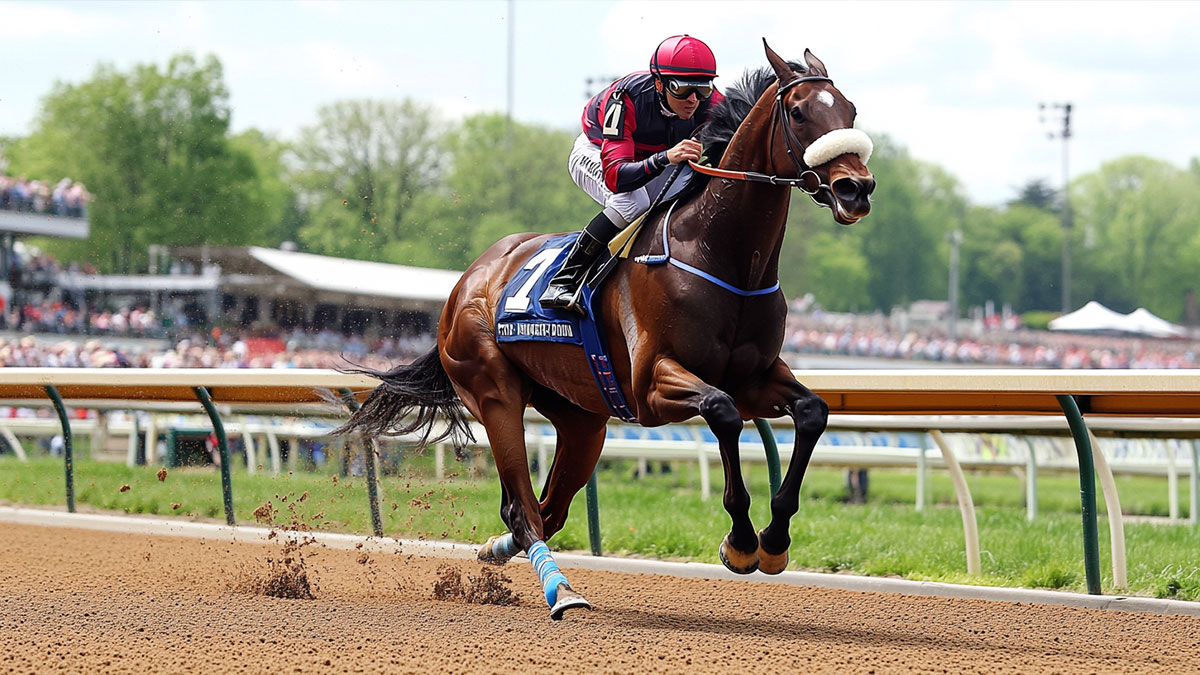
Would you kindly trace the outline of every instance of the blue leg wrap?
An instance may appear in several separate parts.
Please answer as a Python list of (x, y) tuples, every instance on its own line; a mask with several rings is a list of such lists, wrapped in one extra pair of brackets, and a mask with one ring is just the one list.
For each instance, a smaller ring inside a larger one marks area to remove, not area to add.
[(492, 549), (493, 555), (500, 558), (511, 558), (521, 551), (515, 540), (514, 535), (510, 532), (498, 538), (493, 542)]
[(545, 543), (540, 540), (536, 540), (527, 550), (531, 563), (540, 577), (546, 599), (549, 606), (553, 607), (557, 600), (557, 588), (560, 583), (568, 583), (565, 577), (560, 571)]

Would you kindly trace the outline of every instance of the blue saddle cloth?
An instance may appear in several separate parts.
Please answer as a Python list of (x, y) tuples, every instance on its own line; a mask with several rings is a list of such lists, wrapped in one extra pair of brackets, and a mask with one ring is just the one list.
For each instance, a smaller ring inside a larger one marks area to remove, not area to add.
[(554, 274), (560, 269), (579, 234), (575, 232), (551, 237), (508, 282), (500, 299), (496, 314), (495, 334), (498, 342), (536, 341), (565, 343), (582, 346), (590, 369), (612, 414), (627, 422), (636, 422), (636, 417), (627, 404), (613, 373), (604, 334), (594, 319), (596, 315), (593, 290), (585, 284), (581, 294), (581, 303), (585, 311), (583, 316), (574, 311), (541, 307), (539, 300)]

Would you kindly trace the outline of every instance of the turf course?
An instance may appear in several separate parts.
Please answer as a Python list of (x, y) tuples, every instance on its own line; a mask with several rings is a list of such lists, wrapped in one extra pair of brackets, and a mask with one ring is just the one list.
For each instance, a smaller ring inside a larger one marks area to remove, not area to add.
[[(949, 475), (933, 472), (929, 482), (930, 506), (920, 513), (913, 508), (914, 472), (873, 470), (866, 505), (847, 505), (841, 471), (813, 469), (805, 480), (800, 511), (792, 522), (791, 568), (960, 583), (1084, 591), (1078, 478), (1064, 475), (1039, 476), (1039, 518), (1026, 522), (1022, 479), (1014, 475), (969, 474), (978, 519), (983, 570), (981, 576), (967, 576), (961, 521)], [(634, 462), (608, 462), (598, 472), (604, 553), (717, 563), (716, 549), (730, 522), (720, 503), (720, 471), (714, 473), (714, 496), (702, 501), (696, 464), (674, 463), (667, 474), (654, 462), (652, 474), (634, 479)], [(446, 480), (434, 480), (431, 456), (391, 456), (384, 464), (380, 490), (386, 535), (479, 542), (504, 529), (498, 516), (499, 485), (490, 462), (450, 463)], [(1113, 589), (1104, 505), (1100, 500), (1101, 567), (1104, 592), (1200, 601), (1200, 532), (1187, 524), (1167, 525), (1167, 482), (1160, 478), (1117, 477), (1122, 506), (1126, 514), (1157, 517), (1126, 522), (1129, 589)], [(316, 530), (370, 533), (365, 480), (362, 476), (340, 476), (336, 464), (276, 476), (233, 469), (234, 506), (238, 521), (299, 525)], [(223, 520), (219, 471), (212, 466), (172, 469), (160, 477), (160, 466), (127, 468), (124, 464), (78, 459), (75, 468), (76, 501), (79, 511), (95, 510)], [(25, 463), (0, 455), (0, 504), (65, 505), (62, 460), (42, 456)], [(587, 550), (588, 544), (585, 500), (580, 492), (566, 528), (549, 542), (555, 550)], [(746, 466), (753, 502), (752, 517), (759, 528), (768, 523), (767, 476), (763, 465)], [(1188, 504), (1185, 484), (1180, 501)]]

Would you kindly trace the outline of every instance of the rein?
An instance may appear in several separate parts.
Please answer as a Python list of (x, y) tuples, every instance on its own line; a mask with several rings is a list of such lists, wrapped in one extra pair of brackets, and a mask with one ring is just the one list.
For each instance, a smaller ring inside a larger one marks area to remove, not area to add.
[(767, 183), (774, 185), (796, 188), (815, 199), (815, 195), (824, 190), (831, 190), (830, 186), (823, 184), (818, 175), (801, 160), (804, 149), (787, 122), (784, 98), (791, 89), (800, 83), (817, 81), (832, 82), (830, 78), (822, 76), (802, 76), (778, 87), (775, 112), (785, 143), (785, 148), (796, 169), (798, 176), (794, 178), (789, 178), (749, 171), (734, 171), (704, 166), (689, 159), (690, 166), (699, 173), (706, 175), (725, 179)]

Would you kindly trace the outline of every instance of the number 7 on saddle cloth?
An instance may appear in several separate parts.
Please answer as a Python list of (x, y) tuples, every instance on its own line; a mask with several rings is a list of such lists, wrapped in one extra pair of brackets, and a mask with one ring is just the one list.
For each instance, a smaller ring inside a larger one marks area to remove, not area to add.
[(502, 294), (496, 314), (495, 334), (497, 342), (535, 341), (564, 343), (582, 346), (586, 360), (607, 405), (613, 415), (627, 422), (636, 422), (636, 417), (628, 405), (612, 372), (606, 340), (595, 319), (594, 292), (587, 284), (583, 287), (580, 302), (585, 311), (583, 317), (574, 311), (542, 307), (538, 301), (554, 274), (560, 268), (579, 233), (575, 232), (549, 238), (508, 282)]

